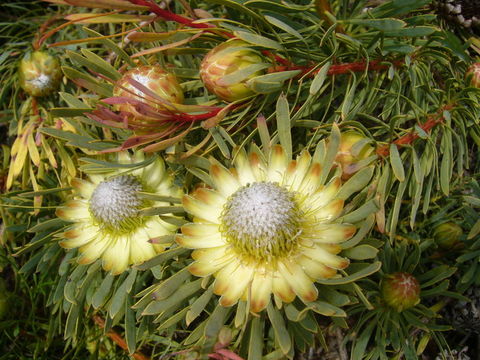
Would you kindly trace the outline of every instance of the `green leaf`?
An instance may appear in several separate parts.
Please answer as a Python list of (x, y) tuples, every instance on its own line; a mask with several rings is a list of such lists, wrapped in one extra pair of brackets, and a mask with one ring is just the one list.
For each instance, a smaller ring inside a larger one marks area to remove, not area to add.
[[(54, 218), (56, 219), (51, 219), (37, 224), (27, 230), (27, 232), (32, 233), (42, 232), (46, 230), (50, 230), (52, 229), (56, 230), (61, 228), (69, 223), (59, 218)], [(17, 255), (18, 257), (18, 252)]]
[[(136, 65), (135, 63), (126, 52), (109, 39), (101, 39), (94, 41), (103, 44), (104, 46), (112, 51), (128, 64), (133, 67), (137, 66)], [(84, 31), (92, 36), (96, 37), (100, 37), (103, 36), (99, 33), (93, 30), (86, 27), (82, 27)]]
[(53, 118), (62, 117), (72, 117), (83, 116), (87, 113), (89, 113), (93, 111), (95, 109), (91, 108), (72, 108), (68, 107), (70, 108), (54, 108), (50, 109), (50, 113)]
[(279, 139), (281, 144), (287, 153), (287, 157), (291, 159), (292, 155), (291, 125), (290, 116), (289, 105), (285, 95), (281, 94), (277, 100), (276, 109), (276, 114), (278, 133)]
[(390, 18), (386, 18), (382, 19), (351, 19), (340, 21), (338, 22), (343, 23), (359, 25), (363, 27), (370, 27), (374, 29), (379, 30), (383, 32), (397, 30), (403, 28), (407, 24), (403, 21), (398, 19)]
[(186, 280), (190, 278), (190, 274), (187, 267), (185, 267), (168, 278), (161, 283), (152, 295), (156, 300), (162, 300), (168, 297), (183, 284)]
[(181, 302), (192, 295), (200, 289), (203, 279), (198, 279), (198, 280), (184, 284), (179, 288), (169, 297), (165, 299), (158, 301), (153, 301), (143, 310), (142, 315), (153, 315), (162, 313), (176, 306), (177, 308), (181, 306)]
[(277, 42), (268, 38), (255, 34), (243, 31), (235, 31), (234, 34), (237, 37), (249, 43), (260, 46), (266, 48), (270, 48), (281, 51), (284, 50), (283, 46)]
[(360, 270), (350, 275), (341, 278), (327, 279), (321, 279), (317, 280), (318, 283), (328, 285), (334, 285), (347, 284), (353, 282), (362, 278), (370, 275), (374, 273), (380, 269), (382, 264), (382, 263), (378, 261), (364, 267)]
[(322, 174), (321, 179), (319, 183), (324, 184), (329, 174), (338, 152), (341, 138), (341, 134), (338, 125), (335, 123), (333, 123), (331, 133), (329, 138), (325, 156), (323, 160), (319, 162), (322, 164)]
[(157, 328), (157, 332), (168, 328), (174, 325), (183, 320), (188, 310), (188, 306), (178, 312), (177, 313), (166, 320)]
[(401, 182), (405, 181), (405, 174), (403, 164), (396, 144), (391, 144), (390, 147), (390, 161), (392, 168), (394, 174), (397, 179)]
[(186, 314), (186, 322), (187, 326), (199, 316), (204, 310), (206, 306), (210, 300), (213, 294), (213, 286), (210, 286), (203, 294), (194, 301), (190, 307), (189, 311)]
[(342, 217), (342, 221), (344, 222), (351, 223), (355, 223), (360, 221), (366, 218), (371, 214), (374, 213), (379, 210), (378, 206), (375, 199), (373, 199), (362, 205), (362, 206), (355, 210)]
[(246, 84), (250, 89), (257, 93), (266, 94), (272, 93), (281, 90), (285, 81), (291, 79), (302, 72), (299, 70), (291, 70), (289, 71), (284, 71), (273, 73), (257, 76), (247, 81)]
[(477, 220), (470, 230), (470, 231), (467, 236), (467, 239), (470, 240), (477, 236), (480, 232), (480, 219), (478, 220)]
[(285, 326), (284, 320), (280, 312), (273, 306), (272, 302), (269, 302), (267, 309), (267, 313), (271, 323), (275, 336), (275, 338), (284, 354), (288, 354), (292, 346), (292, 342), (289, 334)]
[(360, 245), (346, 250), (343, 252), (344, 256), (345, 256), (351, 259), (360, 260), (375, 258), (379, 250), (372, 246), (364, 244), (365, 245)]
[[(98, 72), (113, 80), (119, 80), (122, 76), (114, 67), (104, 60), (101, 57), (86, 49), (81, 49), (82, 54), (87, 58), (88, 64), (93, 64), (95, 68), (100, 70)], [(91, 71), (95, 69), (89, 68)], [(68, 56), (68, 50), (67, 53)]]
[(62, 70), (66, 77), (80, 85), (85, 88), (92, 91), (101, 96), (107, 97), (111, 97), (113, 92), (113, 86), (109, 84), (100, 83), (93, 77), (85, 73), (79, 71), (73, 68), (66, 66), (62, 66)]
[(369, 342), (371, 335), (376, 326), (378, 325), (376, 321), (370, 321), (367, 327), (358, 333), (357, 337), (355, 340), (352, 351), (351, 360), (360, 360), (364, 359), (364, 354), (365, 356), (367, 346)]
[(440, 30), (439, 29), (439, 28), (428, 26), (415, 26), (417, 27), (412, 27), (404, 28), (393, 30), (385, 31), (384, 34), (387, 37), (421, 37), (430, 35), (435, 32)]
[(316, 301), (314, 302), (306, 303), (307, 307), (304, 311), (303, 309), (302, 312), (308, 311), (308, 309), (309, 309), (319, 314), (330, 317), (345, 317), (348, 315), (343, 310), (333, 305), (323, 301)]
[(208, 320), (208, 319), (204, 321), (201, 324), (194, 328), (194, 329), (190, 334), (183, 342), (184, 345), (190, 345), (197, 341), (198, 340), (203, 336), (206, 324)]
[(376, 167), (370, 166), (360, 170), (351, 177), (341, 188), (337, 195), (337, 198), (345, 200), (351, 195), (356, 192), (362, 190), (369, 185), (373, 174)]
[(125, 337), (129, 354), (133, 354), (136, 349), (136, 320), (135, 311), (131, 308), (133, 301), (132, 295), (128, 295), (125, 304)]
[(206, 324), (205, 331), (204, 333), (207, 338), (216, 339), (220, 330), (223, 326), (231, 309), (218, 304), (214, 310), (210, 315)]
[(350, 112), (351, 106), (353, 101), (356, 96), (358, 97), (358, 93), (356, 91), (357, 84), (355, 75), (352, 74), (351, 78), (352, 83), (351, 84), (348, 88), (345, 95), (340, 111), (341, 111), (341, 116), (342, 120), (345, 120)]
[(183, 253), (188, 251), (189, 250), (183, 248), (177, 247), (168, 250), (147, 261), (142, 264), (138, 265), (136, 265), (136, 268), (140, 270), (147, 270), (151, 268), (159, 265), (170, 259)]
[(253, 317), (251, 324), (250, 331), (250, 335), (248, 343), (248, 360), (256, 360), (262, 358), (262, 353), (264, 341), (263, 336), (263, 329), (264, 323), (262, 318), (258, 317)]
[(277, 18), (269, 15), (265, 15), (264, 18), (271, 24), (283, 30), (289, 34), (294, 36), (301, 40), (303, 40), (303, 38), (301, 34), (289, 25), (285, 23)]
[(231, 157), (230, 151), (227, 144), (222, 136), (219, 131), (217, 127), (210, 127), (209, 130), (215, 142), (220, 150), (222, 154), (225, 158), (230, 159)]
[(449, 195), (450, 185), (450, 179), (451, 175), (452, 163), (451, 152), (447, 149), (444, 154), (441, 161), (440, 174), (440, 186), (442, 190), (443, 193), (447, 196)]
[(78, 329), (79, 321), (80, 309), (81, 305), (75, 304), (74, 304), (69, 309), (65, 325), (64, 338), (67, 339), (71, 338), (75, 338)]
[(316, 95), (320, 90), (323, 85), (326, 78), (327, 78), (328, 70), (330, 69), (331, 63), (329, 60), (328, 62), (323, 65), (315, 76), (311, 84), (309, 89), (310, 95)]
[(117, 289), (111, 300), (108, 310), (109, 315), (112, 320), (123, 307), (133, 284), (135, 280), (137, 273), (136, 269), (132, 269), (124, 281)]
[(96, 309), (100, 308), (105, 302), (107, 298), (107, 297), (110, 293), (111, 288), (114, 278), (114, 276), (110, 274), (107, 274), (103, 280), (100, 286), (95, 292), (92, 299), (92, 306)]

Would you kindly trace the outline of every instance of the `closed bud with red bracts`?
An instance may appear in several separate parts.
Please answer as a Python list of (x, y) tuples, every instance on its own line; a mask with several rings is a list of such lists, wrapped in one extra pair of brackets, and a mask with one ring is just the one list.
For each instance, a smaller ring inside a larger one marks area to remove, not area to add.
[[(163, 110), (171, 108), (170, 104), (181, 104), (184, 100), (184, 96), (183, 91), (177, 80), (176, 76), (164, 70), (161, 66), (155, 65), (147, 65), (134, 68), (126, 72), (116, 84), (113, 91), (114, 97), (121, 97), (130, 98), (145, 103), (154, 109), (159, 110)], [(134, 105), (124, 103), (117, 106), (117, 110), (135, 113)], [(140, 87), (144, 87), (153, 93), (153, 95), (145, 91)]]
[(420, 286), (418, 281), (412, 274), (401, 272), (397, 272), (385, 276), (381, 284), (381, 295), (386, 305), (392, 308), (398, 312), (400, 312), (404, 310), (416, 306), (420, 301)]
[(220, 98), (228, 102), (241, 100), (254, 94), (254, 92), (246, 85), (247, 81), (255, 77), (263, 74), (263, 71), (251, 66), (252, 72), (247, 71), (242, 80), (228, 79), (227, 76), (250, 66), (262, 63), (262, 57), (255, 51), (247, 46), (249, 44), (241, 40), (236, 39), (225, 42), (211, 50), (202, 61), (200, 69), (200, 76), (206, 88)]

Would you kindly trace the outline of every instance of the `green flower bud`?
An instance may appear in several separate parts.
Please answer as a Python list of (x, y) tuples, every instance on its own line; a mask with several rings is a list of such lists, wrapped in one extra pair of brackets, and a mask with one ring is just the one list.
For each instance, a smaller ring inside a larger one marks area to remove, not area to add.
[(62, 78), (62, 74), (59, 62), (57, 58), (43, 51), (36, 51), (32, 53), (28, 53), (20, 62), (18, 69), (20, 85), (25, 92), (32, 96), (39, 97), (45, 96), (55, 91), (58, 87)]
[(462, 228), (458, 225), (452, 222), (447, 222), (437, 226), (434, 230), (434, 237), (435, 241), (439, 247), (446, 250), (450, 249), (459, 242), (460, 238), (463, 234)]
[(224, 77), (237, 71), (245, 68), (251, 65), (262, 63), (262, 58), (254, 51), (248, 48), (249, 44), (241, 40), (235, 39), (223, 43), (213, 49), (206, 55), (201, 64), (200, 71), (200, 76), (206, 88), (220, 98), (228, 102), (240, 100), (256, 93), (246, 86), (246, 82), (250, 79), (263, 74), (263, 71), (257, 71), (241, 81), (236, 83), (225, 82)]
[[(157, 99), (147, 94), (142, 91), (129, 81), (130, 79), (139, 83), (155, 94), (160, 98), (174, 104), (183, 103), (184, 99), (183, 91), (175, 75), (169, 73), (161, 67), (157, 65), (147, 65), (134, 68), (126, 72), (116, 84), (113, 91), (113, 95), (117, 97), (125, 97), (141, 101), (158, 110), (164, 110), (169, 107)], [(133, 105), (129, 104), (121, 104), (116, 107), (120, 111), (135, 113), (135, 109)]]
[(466, 75), (466, 79), (470, 86), (478, 88), (480, 88), (480, 63), (475, 63), (469, 67), (465, 75)]
[(374, 148), (367, 142), (368, 138), (357, 132), (353, 131), (348, 131), (341, 134), (341, 139), (339, 149), (336, 156), (336, 162), (341, 165), (343, 170), (342, 177), (343, 180), (347, 180), (362, 167), (358, 162), (365, 159), (373, 154)]
[(385, 303), (390, 307), (399, 312), (417, 305), (420, 301), (420, 286), (418, 280), (411, 274), (401, 272), (397, 272), (385, 276), (381, 284), (381, 295)]

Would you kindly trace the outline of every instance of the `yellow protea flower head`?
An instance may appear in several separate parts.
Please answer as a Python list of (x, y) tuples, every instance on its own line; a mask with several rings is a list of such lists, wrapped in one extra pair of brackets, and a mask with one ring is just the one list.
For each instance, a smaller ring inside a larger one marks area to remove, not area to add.
[[(81, 264), (89, 264), (101, 258), (104, 269), (114, 274), (120, 274), (133, 264), (138, 264), (148, 260), (166, 249), (171, 243), (159, 240), (172, 235), (176, 230), (176, 226), (166, 222), (157, 216), (141, 216), (140, 212), (143, 207), (168, 206), (169, 202), (150, 200), (156, 196), (167, 197), (181, 197), (181, 190), (173, 184), (172, 179), (166, 170), (163, 160), (156, 158), (146, 166), (134, 168), (128, 172), (128, 167), (104, 174), (90, 174), (87, 179), (74, 179), (71, 185), (74, 189), (74, 198), (56, 210), (57, 217), (75, 223), (60, 235), (62, 239), (59, 245), (69, 249), (78, 248), (80, 255), (77, 261)], [(143, 153), (138, 152), (132, 156), (125, 153), (119, 153), (117, 161), (121, 164), (128, 165), (145, 161)], [(141, 193), (151, 193), (156, 195), (145, 200)]]
[(34, 51), (36, 52), (26, 54), (24, 58), (20, 61), (18, 73), (19, 77), (19, 82), (22, 89), (30, 95), (36, 97), (41, 97), (50, 94), (56, 90), (60, 84), (63, 75), (61, 69), (59, 60), (55, 57), (43, 51)]
[(195, 260), (189, 267), (190, 273), (202, 277), (210, 275), (215, 276), (214, 293), (221, 296), (220, 305), (232, 306), (239, 300), (249, 300), (251, 312), (258, 312), (267, 307), (273, 294), (277, 302), (291, 303), (297, 296), (306, 303), (317, 299), (318, 291), (314, 281), (334, 277), (338, 270), (346, 268), (350, 264), (348, 259), (337, 255), (342, 249), (339, 244), (351, 238), (356, 232), (356, 226), (337, 221), (344, 207), (344, 200), (336, 197), (341, 187), (340, 175), (333, 178), (323, 186), (321, 164), (313, 160), (308, 151), (304, 151), (296, 160), (290, 160), (283, 147), (278, 145), (271, 149), (268, 160), (254, 150), (248, 155), (241, 150), (236, 157), (234, 169), (228, 170), (216, 161), (212, 160), (210, 175), (214, 188), (197, 188), (192, 194), (182, 197), (185, 210), (193, 216), (193, 222), (183, 226), (175, 241), (184, 247), (194, 249), (191, 257)]

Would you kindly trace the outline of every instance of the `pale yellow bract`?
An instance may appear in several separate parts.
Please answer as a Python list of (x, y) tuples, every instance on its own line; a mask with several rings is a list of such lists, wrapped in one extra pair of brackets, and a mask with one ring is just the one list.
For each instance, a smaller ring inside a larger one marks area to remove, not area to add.
[[(124, 272), (131, 264), (139, 264), (150, 259), (166, 249), (171, 243), (158, 242), (159, 238), (175, 234), (176, 226), (166, 222), (157, 216), (140, 216), (139, 212), (141, 208), (148, 206), (169, 206), (166, 202), (144, 200), (138, 192), (147, 192), (162, 196), (181, 197), (181, 190), (173, 184), (172, 178), (165, 169), (164, 161), (157, 157), (153, 162), (144, 167), (134, 169), (130, 171), (125, 168), (105, 174), (90, 174), (87, 179), (74, 179), (72, 183), (74, 190), (74, 198), (56, 210), (57, 216), (74, 224), (60, 235), (61, 239), (60, 245), (68, 249), (79, 248), (78, 263), (83, 264), (89, 264), (101, 258), (104, 269), (116, 275)], [(119, 153), (117, 163), (126, 164), (138, 163), (145, 160), (143, 153), (138, 152), (131, 156), (126, 153)]]
[(209, 173), (215, 189), (198, 188), (191, 194), (183, 197), (184, 209), (193, 216), (193, 222), (183, 226), (175, 241), (183, 247), (194, 249), (191, 257), (195, 260), (189, 267), (190, 273), (202, 277), (210, 275), (215, 276), (214, 293), (221, 296), (220, 305), (232, 306), (240, 299), (249, 301), (251, 312), (259, 312), (266, 308), (273, 293), (277, 301), (292, 302), (297, 295), (305, 302), (315, 301), (319, 293), (314, 283), (317, 279), (331, 278), (336, 275), (338, 269), (345, 269), (349, 264), (349, 260), (337, 255), (342, 249), (339, 244), (351, 238), (357, 232), (354, 225), (342, 223), (337, 220), (344, 208), (344, 201), (336, 197), (341, 187), (340, 177), (334, 177), (325, 185), (321, 184), (321, 164), (313, 161), (311, 156), (306, 150), (295, 160), (290, 160), (282, 146), (274, 146), (270, 152), (269, 159), (265, 160), (262, 155), (254, 151), (249, 154), (241, 150), (236, 157), (234, 169), (228, 170), (213, 159)]

